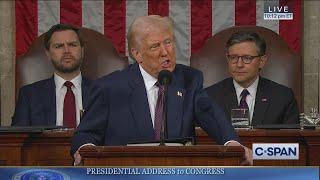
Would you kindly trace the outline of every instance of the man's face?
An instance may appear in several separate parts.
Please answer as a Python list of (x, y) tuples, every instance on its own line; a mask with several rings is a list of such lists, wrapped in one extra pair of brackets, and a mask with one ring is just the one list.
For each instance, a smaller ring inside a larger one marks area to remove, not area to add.
[(79, 39), (76, 33), (72, 30), (64, 30), (66, 31), (54, 32), (50, 40), (50, 45), (49, 50), (45, 50), (47, 55), (51, 60), (53, 65), (56, 71), (63, 73), (69, 73), (77, 71), (79, 71), (82, 62), (83, 54), (83, 48), (81, 47)]
[(147, 72), (154, 77), (157, 77), (159, 72), (162, 70), (168, 70), (171, 72), (175, 69), (176, 62), (174, 36), (167, 30), (162, 30), (159, 28), (151, 28), (139, 33), (139, 38), (141, 41), (137, 46), (139, 47), (132, 48), (132, 54), (137, 61), (143, 68)]
[(262, 69), (267, 59), (265, 55), (257, 57), (258, 55), (258, 49), (254, 42), (246, 41), (248, 42), (243, 42), (232, 45), (228, 50), (227, 57), (230, 57), (245, 56), (250, 59), (250, 55), (252, 60), (251, 62), (247, 64), (240, 58), (238, 58), (238, 61), (233, 62), (229, 60), (228, 61), (228, 69), (233, 79), (243, 87), (246, 88), (250, 86), (255, 80), (259, 75), (259, 69)]

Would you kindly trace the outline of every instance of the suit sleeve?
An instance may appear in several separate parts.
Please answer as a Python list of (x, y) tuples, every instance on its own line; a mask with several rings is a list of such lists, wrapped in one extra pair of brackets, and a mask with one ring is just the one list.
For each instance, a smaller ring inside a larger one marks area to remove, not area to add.
[(212, 100), (210, 98), (202, 87), (203, 80), (202, 75), (202, 73), (199, 77), (197, 88), (195, 96), (195, 117), (201, 127), (207, 132), (210, 137), (215, 139), (216, 140), (218, 144), (223, 144), (228, 141), (230, 140), (234, 140), (240, 142), (238, 137), (236, 133), (235, 132), (230, 120), (228, 119), (227, 118), (221, 107), (220, 107)]
[(28, 96), (27, 89), (23, 88), (21, 88), (19, 92), (18, 100), (16, 104), (14, 115), (13, 114), (11, 126), (29, 126), (30, 124), (30, 104)]
[(89, 92), (89, 99), (87, 109), (83, 116), (81, 121), (72, 139), (71, 154), (72, 156), (76, 152), (79, 147), (84, 144), (91, 143), (97, 145), (103, 145), (104, 137), (107, 126), (108, 108), (108, 103), (106, 90), (103, 89), (96, 84), (92, 86)]
[(297, 102), (294, 96), (294, 94), (292, 90), (290, 88), (289, 97), (289, 102), (287, 107), (284, 113), (284, 124), (299, 124), (299, 112)]

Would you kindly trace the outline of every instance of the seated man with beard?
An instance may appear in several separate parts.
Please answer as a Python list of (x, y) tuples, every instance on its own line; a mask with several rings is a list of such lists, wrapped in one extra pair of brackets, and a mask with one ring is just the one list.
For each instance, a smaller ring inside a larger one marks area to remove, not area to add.
[(83, 47), (83, 43), (79, 35), (79, 29), (69, 25), (62, 24), (58, 24), (51, 27), (49, 31), (45, 33), (44, 40), (45, 51), (47, 56), (51, 61), (54, 68), (54, 72), (51, 78), (39, 81), (21, 88), (19, 92), (19, 95), (14, 114), (12, 118), (12, 126), (64, 126), (70, 128), (75, 128), (80, 122), (80, 113), (83, 109), (86, 102), (90, 81), (81, 75), (80, 67), (82, 63), (84, 50)]

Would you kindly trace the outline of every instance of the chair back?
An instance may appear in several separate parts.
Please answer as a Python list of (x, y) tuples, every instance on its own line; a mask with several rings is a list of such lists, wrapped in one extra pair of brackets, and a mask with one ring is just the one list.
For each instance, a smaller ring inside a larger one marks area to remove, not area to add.
[[(90, 79), (95, 79), (101, 77), (110, 73), (116, 70), (120, 70), (128, 66), (128, 60), (124, 57), (120, 57), (113, 45), (111, 40), (107, 38), (102, 34), (96, 31), (86, 28), (80, 28), (79, 36), (83, 39), (84, 45), (84, 56), (83, 63), (81, 67), (82, 74)], [(43, 34), (35, 40), (30, 47), (26, 53), (16, 60), (16, 92), (23, 86), (38, 81), (49, 78), (53, 75), (54, 70), (50, 60), (46, 57), (45, 50), (43, 43), (44, 34)]]
[(293, 89), (300, 110), (301, 110), (302, 100), (302, 75), (301, 56), (293, 52), (277, 33), (267, 28), (256, 26), (235, 26), (221, 31), (211, 37), (197, 53), (191, 56), (190, 62), (190, 66), (202, 71), (204, 76), (204, 87), (210, 86), (230, 76), (228, 72), (227, 65), (226, 53), (225, 49), (226, 43), (232, 34), (238, 31), (253, 31), (257, 33), (265, 39), (267, 47), (266, 54), (268, 56), (268, 60), (265, 66), (262, 70), (261, 75), (280, 84), (284, 85)]

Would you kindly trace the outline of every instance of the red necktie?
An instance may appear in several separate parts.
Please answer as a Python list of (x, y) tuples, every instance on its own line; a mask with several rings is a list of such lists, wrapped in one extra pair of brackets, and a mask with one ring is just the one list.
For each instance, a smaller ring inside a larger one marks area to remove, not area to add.
[(161, 127), (163, 123), (163, 115), (164, 97), (164, 86), (160, 85), (157, 83), (155, 84), (159, 87), (158, 96), (157, 102), (155, 110), (154, 131), (155, 129), (155, 140), (160, 140), (160, 137)]
[(63, 125), (66, 127), (71, 128), (75, 128), (76, 126), (76, 113), (75, 98), (74, 94), (71, 88), (73, 85), (73, 83), (69, 81), (67, 81), (63, 84), (67, 87), (67, 92), (66, 92), (64, 100), (63, 113)]

